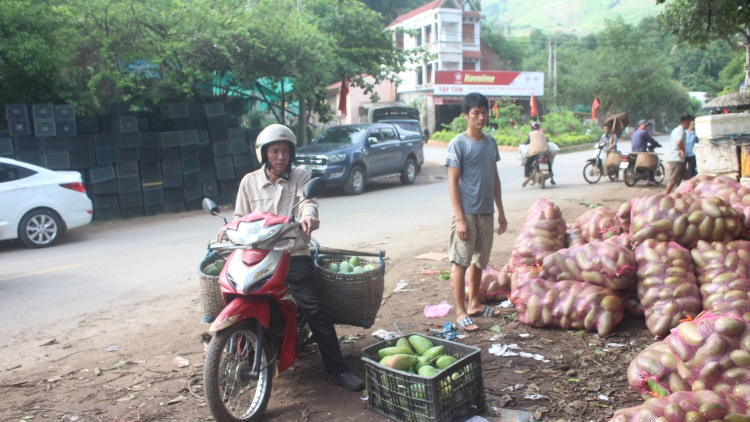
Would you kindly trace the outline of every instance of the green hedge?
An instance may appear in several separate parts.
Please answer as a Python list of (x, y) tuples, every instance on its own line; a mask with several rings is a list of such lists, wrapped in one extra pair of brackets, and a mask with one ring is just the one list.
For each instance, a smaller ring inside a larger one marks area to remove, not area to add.
[[(548, 135), (548, 139), (560, 147), (564, 147), (596, 142), (597, 137), (593, 135), (566, 133), (555, 137)], [(513, 129), (497, 130), (493, 135), (498, 145), (511, 146), (518, 146), (524, 142), (529, 134)], [(458, 132), (442, 130), (434, 133), (430, 138), (432, 140), (448, 142), (461, 133)]]

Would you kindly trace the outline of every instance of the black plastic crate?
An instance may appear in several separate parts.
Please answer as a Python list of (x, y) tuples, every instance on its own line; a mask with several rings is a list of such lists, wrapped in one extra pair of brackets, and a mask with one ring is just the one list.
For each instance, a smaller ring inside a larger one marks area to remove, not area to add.
[(71, 120), (56, 120), (55, 127), (56, 125), (56, 132), (57, 136), (66, 137), (78, 135), (76, 121), (77, 120), (73, 119)]
[(118, 186), (117, 179), (115, 179), (97, 183), (89, 183), (86, 188), (89, 193), (96, 194), (114, 194), (118, 193)]
[(91, 198), (95, 211), (96, 209), (115, 208), (119, 208), (118, 196), (115, 194), (94, 194)]
[(166, 202), (180, 202), (184, 201), (184, 188), (164, 188), (164, 197)]
[(169, 202), (169, 201), (165, 203), (166, 212), (169, 213), (179, 213), (184, 212), (186, 211), (185, 204), (185, 203), (181, 201), (179, 202)]
[(141, 190), (145, 192), (155, 190), (163, 190), (163, 185), (162, 176), (160, 175), (158, 176), (153, 176), (141, 177)]
[(199, 158), (182, 158), (182, 173), (190, 173), (199, 172), (201, 169), (200, 161)]
[(21, 121), (13, 120), (8, 122), (9, 131), (9, 135), (14, 137), (17, 136), (30, 136), (32, 133), (31, 125), (29, 121)]
[(228, 135), (228, 120), (225, 114), (221, 116), (216, 116), (207, 118), (207, 123), (209, 131), (213, 131), (222, 130), (222, 129), (227, 130), (227, 137)]
[(57, 153), (45, 153), (44, 156), (45, 163), (44, 167), (53, 170), (58, 170), (69, 169), (71, 166), (69, 152), (59, 152)]
[(95, 208), (94, 210), (93, 219), (99, 221), (105, 221), (110, 220), (117, 219), (121, 218), (120, 209), (118, 208), (113, 208), (99, 209)]
[(78, 133), (83, 134), (95, 134), (99, 132), (99, 128), (98, 119), (96, 116), (78, 116), (76, 119), (77, 123), (77, 127)]
[(246, 167), (250, 167), (251, 165), (250, 155), (246, 153), (242, 154), (235, 154), (233, 155), (233, 159), (234, 167), (237, 168)]
[(223, 116), (225, 113), (224, 104), (221, 102), (214, 102), (205, 104), (205, 116), (209, 118), (217, 116)]
[(44, 147), (42, 138), (39, 138), (31, 136), (24, 136), (15, 138), (15, 154), (36, 153), (43, 153)]
[(140, 161), (140, 155), (141, 149), (138, 147), (129, 147), (127, 148), (120, 148), (120, 158), (122, 162), (136, 162)]
[(182, 158), (181, 151), (181, 147), (178, 146), (174, 147), (161, 148), (162, 161), (170, 160), (178, 160)]
[(110, 133), (114, 131), (112, 125), (112, 121), (110, 117), (111, 116), (99, 116), (98, 119), (98, 124), (101, 133)]
[(211, 157), (200, 157), (199, 160), (200, 169), (203, 170), (210, 171), (214, 171), (215, 167), (214, 159)]
[(139, 133), (140, 142), (139, 146), (144, 147), (161, 147), (161, 134), (156, 132), (150, 132), (146, 133)]
[(481, 349), (446, 340), (418, 335), (429, 340), (436, 346), (443, 346), (445, 355), (452, 356), (458, 360), (431, 378), (424, 377), (380, 365), (378, 351), (386, 347), (395, 346), (398, 339), (382, 341), (363, 349), (363, 359), (366, 369), (366, 383), (368, 394), (368, 407), (378, 413), (395, 420), (403, 422), (410, 421), (449, 422), (463, 421), (485, 410), (485, 402), (482, 373), (481, 356)]
[(117, 178), (118, 186), (118, 193), (125, 194), (123, 193), (141, 192), (141, 181), (139, 176), (130, 176), (128, 177)]
[(75, 120), (76, 119), (74, 106), (69, 104), (63, 104), (59, 105), (54, 105), (54, 115), (55, 119), (59, 121), (64, 120)]
[(166, 160), (161, 162), (162, 170), (162, 174), (166, 175), (167, 174), (182, 174), (182, 164), (181, 160)]
[(198, 185), (200, 185), (202, 182), (201, 172), (196, 172), (184, 174), (183, 175), (183, 185), (186, 187), (190, 187)]
[(163, 189), (155, 189), (153, 190), (145, 190), (142, 192), (143, 200), (143, 204), (146, 206), (157, 204), (162, 204), (165, 202), (164, 193)]
[(162, 152), (160, 147), (141, 147), (140, 158), (142, 162), (157, 162), (161, 161), (162, 157)]
[(219, 194), (218, 190), (218, 186), (217, 183), (213, 182), (205, 182), (205, 180), (202, 184), (203, 195), (209, 197), (214, 197), (218, 195)]
[(234, 179), (230, 180), (220, 180), (218, 183), (220, 193), (237, 193), (239, 188), (239, 184), (237, 180)]
[(186, 159), (195, 158), (197, 159), (200, 155), (200, 149), (198, 144), (194, 144), (188, 145), (181, 146), (181, 158)]
[(202, 157), (209, 158), (214, 157), (214, 154), (213, 149), (211, 144), (200, 144), (198, 145), (199, 149), (199, 157), (204, 158)]
[(198, 199), (191, 200), (189, 201), (185, 201), (185, 205), (186, 211), (192, 211), (201, 210), (202, 208), (202, 201), (203, 197)]
[(192, 121), (188, 116), (183, 118), (179, 118), (171, 119), (171, 124), (174, 131), (184, 131), (192, 129)]
[(30, 121), (29, 117), (28, 108), (26, 104), (5, 104), (6, 120), (11, 121), (15, 120), (18, 121)]
[(195, 186), (185, 187), (183, 191), (184, 193), (184, 200), (189, 201), (203, 198), (203, 189), (201, 183)]
[(149, 126), (148, 119), (144, 118), (138, 118), (137, 120), (137, 124), (138, 132), (148, 132), (149, 128)]
[(44, 162), (44, 154), (38, 153), (24, 153), (18, 154), (17, 152), (16, 156), (16, 160), (41, 167), (44, 167), (45, 163)]
[(0, 156), (7, 157), (11, 156), (15, 154), (14, 149), (13, 142), (12, 138), (0, 138)]
[(163, 174), (162, 176), (163, 186), (166, 188), (178, 188), (184, 186), (183, 178), (182, 174)]
[(242, 141), (246, 143), (246, 137), (245, 130), (242, 128), (231, 128), (228, 130), (230, 141)]
[(250, 165), (245, 166), (235, 167), (235, 170), (236, 178), (240, 180), (246, 175), (253, 172), (255, 169)]
[(95, 151), (94, 141), (94, 137), (91, 135), (79, 135), (67, 138), (68, 148), (69, 152), (78, 151)]
[(32, 112), (33, 118), (35, 122), (41, 119), (41, 120), (50, 119), (54, 120), (55, 116), (54, 112), (54, 108), (52, 104), (32, 104)]
[(245, 154), (249, 151), (246, 140), (242, 139), (243, 140), (230, 141), (231, 152), (233, 155), (240, 154)]
[(142, 178), (149, 176), (159, 176), (162, 174), (160, 162), (143, 162), (139, 164), (139, 171)]
[(202, 104), (191, 104), (189, 105), (188, 106), (189, 112), (189, 116), (194, 119), (199, 118), (205, 119), (206, 116), (205, 111), (205, 106)]
[(118, 137), (116, 133), (103, 133), (94, 135), (94, 142), (95, 150), (106, 149), (114, 149), (119, 147)]
[(136, 132), (137, 133), (122, 133), (118, 135), (119, 145), (120, 148), (124, 148), (141, 147), (141, 134)]
[(130, 116), (134, 114), (130, 109), (129, 105), (125, 103), (111, 103), (110, 106), (110, 115), (114, 118), (118, 118), (124, 116)]
[(120, 209), (121, 219), (127, 219), (141, 217), (143, 216), (143, 210), (142, 206), (131, 207), (125, 208), (121, 207)]
[(220, 202), (220, 204), (225, 205), (235, 205), (236, 201), (237, 193), (236, 190), (234, 193), (230, 192), (222, 193), (219, 194)]
[[(216, 179), (220, 181), (235, 180), (235, 170), (233, 165), (226, 166), (222, 167), (217, 164), (216, 171)], [(222, 158), (224, 157), (219, 157)]]
[(229, 141), (228, 129), (226, 128), (221, 128), (223, 129), (209, 130), (209, 139), (210, 139), (212, 143), (216, 143), (220, 142)]
[(65, 137), (48, 137), (42, 139), (43, 149), (45, 153), (66, 152), (68, 151), (67, 140)]
[(191, 117), (190, 122), (191, 129), (194, 129), (200, 131), (207, 131), (208, 129), (207, 122), (205, 118), (192, 118)]
[(205, 145), (210, 144), (210, 140), (209, 135), (207, 130), (197, 130), (198, 138), (198, 143), (201, 145)]
[(221, 142), (216, 142), (212, 144), (213, 151), (214, 153), (214, 157), (220, 157), (227, 156), (231, 154), (231, 143), (228, 141), (223, 141)]
[(138, 163), (132, 162), (125, 163), (121, 163), (115, 165), (116, 174), (118, 178), (135, 176), (139, 176), (139, 168)]
[(160, 146), (163, 148), (174, 147), (179, 147), (181, 144), (181, 138), (179, 132), (165, 132), (160, 134), (161, 142)]
[(143, 207), (145, 217), (146, 216), (152, 216), (166, 213), (166, 207), (164, 203), (158, 203), (160, 204), (147, 205)]
[(151, 122), (149, 125), (149, 131), (152, 133), (159, 133), (170, 132), (174, 130), (172, 124), (170, 120), (166, 120), (161, 122)]
[(119, 148), (115, 148), (111, 149), (99, 149), (95, 152), (96, 154), (97, 165), (105, 165), (119, 163), (121, 160), (120, 152)]
[(190, 145), (196, 145), (199, 143), (198, 134), (197, 130), (192, 129), (190, 130), (186, 130), (179, 132), (181, 145), (183, 146)]
[(258, 136), (262, 129), (258, 128), (251, 128), (253, 129), (249, 129), (245, 130), (246, 138), (247, 141), (249, 146), (252, 145), (253, 147)]
[(241, 124), (241, 112), (237, 110), (229, 110), (225, 112), (227, 113), (226, 114), (228, 126), (230, 128), (240, 128)]
[(137, 117), (133, 115), (129, 116), (123, 116), (116, 118), (112, 120), (112, 127), (116, 132), (123, 133), (134, 132), (138, 132), (138, 126)]
[(217, 179), (215, 170), (201, 170), (201, 179), (204, 183), (211, 182), (215, 182)]
[(92, 183), (97, 183), (116, 179), (116, 174), (115, 169), (113, 165), (107, 165), (105, 166), (95, 167), (88, 169), (88, 175), (87, 180)]
[(142, 193), (139, 186), (138, 190), (133, 192), (121, 193), (118, 196), (119, 200), (120, 208), (124, 208), (141, 207), (143, 204), (143, 200)]
[(169, 118), (175, 119), (176, 118), (189, 117), (190, 115), (188, 104), (184, 102), (174, 103), (168, 105), (168, 110)]
[(56, 136), (56, 129), (55, 120), (51, 119), (36, 119), (34, 122), (34, 132), (35, 136), (40, 137), (51, 137)]
[(96, 166), (96, 156), (94, 151), (74, 151), (69, 153), (70, 155), (70, 164), (72, 168), (88, 168)]

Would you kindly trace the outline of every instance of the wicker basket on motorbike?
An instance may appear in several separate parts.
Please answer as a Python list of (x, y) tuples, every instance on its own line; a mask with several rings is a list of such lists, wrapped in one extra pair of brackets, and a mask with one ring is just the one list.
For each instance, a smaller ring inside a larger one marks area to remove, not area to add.
[(219, 282), (219, 277), (229, 253), (225, 253), (209, 252), (199, 265), (199, 274), (201, 294), (201, 299), (203, 306), (203, 321), (207, 323), (212, 323), (225, 306), (221, 293)]
[(623, 157), (621, 153), (617, 151), (612, 151), (607, 154), (606, 163), (606, 167), (609, 169), (619, 169), (620, 165), (622, 162), (622, 157)]
[(657, 154), (649, 152), (640, 152), (637, 154), (636, 165), (636, 169), (644, 171), (654, 171), (657, 169), (659, 161)]
[(379, 310), (383, 296), (384, 286), (385, 263), (381, 257), (356, 257), (363, 269), (356, 272), (344, 272), (338, 269), (339, 265), (344, 266), (344, 262), (355, 268), (349, 262), (355, 257), (343, 255), (318, 255), (315, 260), (317, 276), (324, 302), (327, 307), (333, 323), (368, 328), (372, 326)]

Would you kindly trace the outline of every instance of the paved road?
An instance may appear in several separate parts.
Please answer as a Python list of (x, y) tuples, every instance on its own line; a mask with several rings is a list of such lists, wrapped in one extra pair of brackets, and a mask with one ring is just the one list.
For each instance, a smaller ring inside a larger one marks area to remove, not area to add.
[[(108, 223), (99, 223), (69, 232), (57, 247), (39, 250), (29, 250), (15, 243), (0, 243), (0, 331), (22, 332), (50, 320), (75, 324), (74, 317), (138, 300), (154, 299), (164, 295), (177, 294), (194, 288), (196, 266), (203, 255), (206, 242), (219, 228), (220, 220), (198, 211), (170, 216), (160, 216)], [(451, 211), (443, 169), (440, 165), (428, 165), (423, 172), (434, 175), (414, 185), (402, 187), (397, 178), (373, 183), (362, 196), (349, 197), (337, 192), (326, 193), (320, 200), (323, 223), (315, 237), (324, 245), (342, 248), (376, 248), (372, 242), (388, 241), (386, 248), (390, 256), (408, 253), (425, 242), (429, 245), (446, 238)], [(605, 193), (613, 187), (624, 188), (623, 184), (603, 181), (593, 187), (584, 181), (581, 172), (589, 151), (558, 155), (554, 165), (558, 186), (543, 190), (533, 187), (521, 188), (522, 170), (514, 153), (504, 153), (498, 167), (503, 186), (504, 202), (508, 211), (524, 210), (539, 197), (575, 198), (581, 189), (593, 189)], [(446, 149), (426, 147), (427, 163), (442, 163)]]

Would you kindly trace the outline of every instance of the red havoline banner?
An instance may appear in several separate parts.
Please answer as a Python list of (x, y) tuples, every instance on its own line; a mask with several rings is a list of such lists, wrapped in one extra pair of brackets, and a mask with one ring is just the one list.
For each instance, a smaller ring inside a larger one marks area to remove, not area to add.
[(471, 92), (478, 92), (488, 96), (530, 97), (533, 93), (537, 98), (544, 95), (544, 72), (492, 71), (469, 71), (447, 70), (447, 71), (435, 71), (434, 96), (448, 96), (465, 95)]

